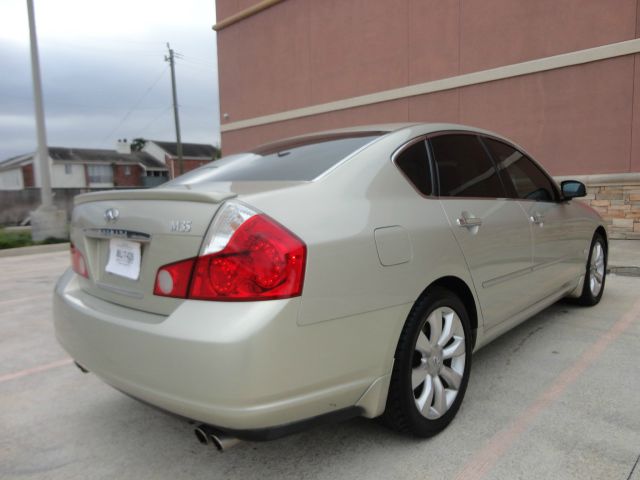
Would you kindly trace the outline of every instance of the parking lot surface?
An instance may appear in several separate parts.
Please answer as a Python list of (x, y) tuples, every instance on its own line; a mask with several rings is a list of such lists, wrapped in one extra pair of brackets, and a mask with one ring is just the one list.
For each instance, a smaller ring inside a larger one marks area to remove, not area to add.
[(640, 465), (636, 465), (640, 454), (640, 278), (609, 275), (603, 300), (597, 307), (585, 308), (559, 302), (474, 354), (470, 385), (458, 416), (444, 433), (425, 441), (390, 432), (375, 421), (361, 419), (327, 425), (275, 441), (263, 443), (243, 443), (222, 453), (197, 443), (191, 424), (138, 403), (109, 387), (90, 374), (81, 374), (54, 339), (50, 307), (53, 284), (68, 264), (67, 252), (0, 258), (0, 418), (0, 479), (160, 479), (164, 478), (253, 479), (353, 479), (358, 478), (411, 479), (640, 479)]

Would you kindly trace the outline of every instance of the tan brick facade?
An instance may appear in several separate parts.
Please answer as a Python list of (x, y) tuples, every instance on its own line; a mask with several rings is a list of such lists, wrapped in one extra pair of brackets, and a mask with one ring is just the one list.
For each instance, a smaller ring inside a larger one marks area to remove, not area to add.
[(601, 214), (606, 223), (610, 239), (640, 239), (640, 182), (634, 182), (629, 184), (607, 184), (587, 183), (587, 196), (582, 200)]

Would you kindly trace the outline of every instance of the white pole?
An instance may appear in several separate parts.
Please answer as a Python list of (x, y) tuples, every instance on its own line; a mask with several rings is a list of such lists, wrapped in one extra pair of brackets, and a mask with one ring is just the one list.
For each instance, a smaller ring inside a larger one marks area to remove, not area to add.
[(35, 169), (35, 160), (33, 169), (39, 172), (39, 176), (41, 191), (41, 200), (42, 206), (46, 208), (52, 206), (51, 176), (50, 171), (46, 134), (42, 91), (36, 30), (33, 0), (27, 0), (28, 16), (29, 21), (31, 60), (35, 111), (37, 138), (38, 147), (37, 152), (38, 153), (39, 168)]

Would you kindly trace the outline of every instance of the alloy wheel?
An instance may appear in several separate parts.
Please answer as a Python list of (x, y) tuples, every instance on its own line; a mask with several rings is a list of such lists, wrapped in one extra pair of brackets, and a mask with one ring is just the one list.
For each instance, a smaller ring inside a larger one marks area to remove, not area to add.
[(589, 272), (589, 284), (591, 293), (594, 297), (598, 296), (602, 288), (605, 274), (605, 254), (602, 245), (599, 241), (596, 241), (592, 248)]
[(442, 417), (449, 409), (454, 402), (460, 388), (464, 373), (466, 357), (466, 344), (464, 330), (459, 315), (452, 309), (446, 306), (434, 309), (426, 319), (419, 333), (416, 343), (411, 374), (411, 382), (416, 407), (423, 416), (431, 420)]

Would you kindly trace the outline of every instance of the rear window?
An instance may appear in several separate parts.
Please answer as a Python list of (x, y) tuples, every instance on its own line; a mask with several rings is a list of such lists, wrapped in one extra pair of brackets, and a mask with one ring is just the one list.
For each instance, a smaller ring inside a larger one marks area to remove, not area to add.
[(228, 156), (187, 173), (164, 185), (195, 184), (209, 182), (249, 181), (310, 181), (322, 174), (350, 154), (381, 136), (385, 132), (360, 132), (354, 133), (307, 137), (273, 143), (262, 146), (249, 153)]

